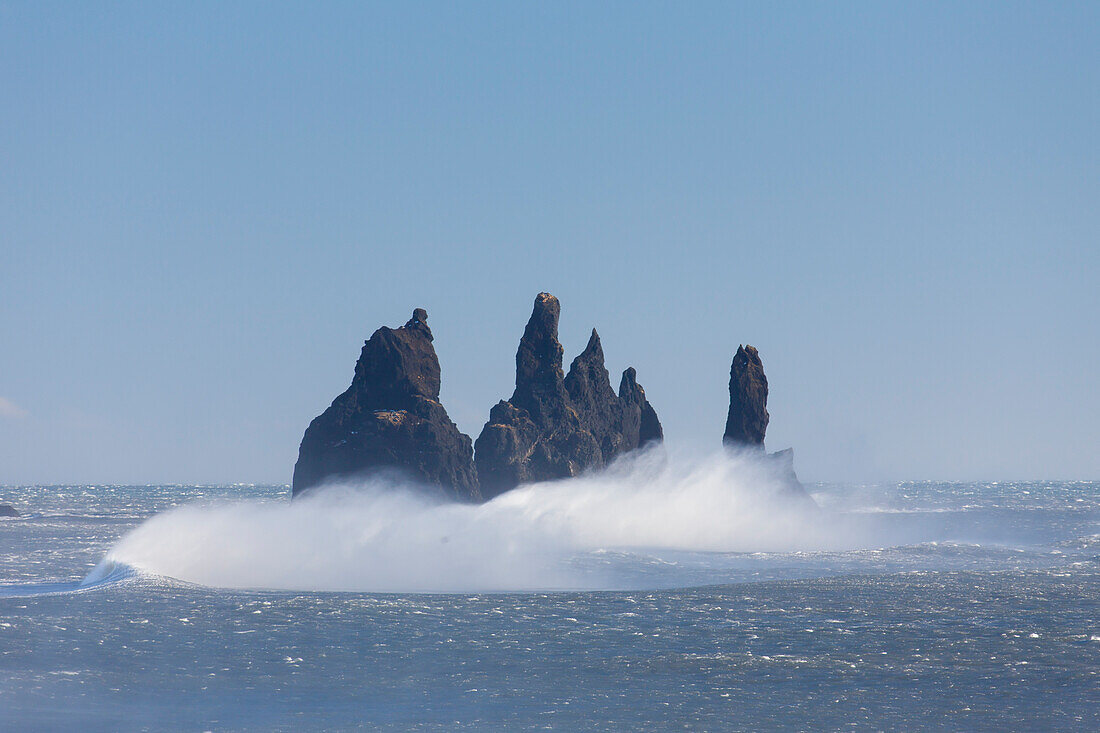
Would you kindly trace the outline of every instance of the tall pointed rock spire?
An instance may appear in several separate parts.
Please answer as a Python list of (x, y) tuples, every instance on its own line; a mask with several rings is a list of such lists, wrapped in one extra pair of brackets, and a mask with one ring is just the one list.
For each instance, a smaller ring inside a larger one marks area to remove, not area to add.
[(754, 446), (763, 449), (766, 430), (770, 419), (766, 408), (768, 393), (768, 384), (759, 354), (755, 347), (741, 345), (738, 349), (732, 362), (729, 386), (730, 403), (723, 440), (724, 444)]
[(572, 361), (568, 375), (562, 376), (562, 348), (557, 338), (560, 304), (554, 296), (541, 292), (535, 299), (533, 311), (517, 350), (517, 376), (513, 397), (494, 406), (475, 446), (475, 458), (483, 493), (487, 499), (522, 483), (563, 478), (606, 464), (620, 454), (639, 447), (642, 433), (658, 441), (661, 436), (659, 421), (640, 388), (632, 381), (627, 395), (616, 395), (611, 387), (600, 339), (594, 328), (586, 348)]

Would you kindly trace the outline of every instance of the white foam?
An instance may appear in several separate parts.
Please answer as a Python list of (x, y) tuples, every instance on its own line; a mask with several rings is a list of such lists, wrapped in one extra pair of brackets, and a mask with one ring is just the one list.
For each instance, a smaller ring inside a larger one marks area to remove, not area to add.
[(153, 517), (121, 540), (105, 559), (149, 573), (216, 587), (375, 591), (459, 591), (618, 587), (609, 569), (569, 562), (576, 554), (604, 549), (645, 548), (725, 552), (839, 550), (851, 544), (851, 538), (822, 523), (808, 504), (781, 500), (782, 480), (771, 462), (724, 451), (704, 456), (672, 455), (661, 448), (635, 453), (604, 470), (572, 479), (524, 486), (481, 505), (450, 503), (388, 478), (357, 485), (332, 486), (292, 502), (244, 502), (184, 505)]

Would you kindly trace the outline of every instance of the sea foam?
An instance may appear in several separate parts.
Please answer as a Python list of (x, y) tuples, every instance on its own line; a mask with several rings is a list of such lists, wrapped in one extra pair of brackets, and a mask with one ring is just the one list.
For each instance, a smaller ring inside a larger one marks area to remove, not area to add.
[(481, 505), (447, 502), (414, 485), (389, 476), (328, 486), (291, 502), (249, 501), (185, 505), (155, 516), (126, 535), (104, 560), (145, 572), (215, 587), (368, 591), (448, 591), (582, 589), (619, 587), (612, 570), (577, 561), (578, 555), (609, 550), (728, 552), (782, 552), (845, 549), (854, 539), (823, 519), (810, 502), (783, 498), (783, 480), (772, 464), (752, 454), (723, 451), (702, 455), (671, 453), (660, 447), (630, 454), (607, 468), (570, 479), (522, 486)]

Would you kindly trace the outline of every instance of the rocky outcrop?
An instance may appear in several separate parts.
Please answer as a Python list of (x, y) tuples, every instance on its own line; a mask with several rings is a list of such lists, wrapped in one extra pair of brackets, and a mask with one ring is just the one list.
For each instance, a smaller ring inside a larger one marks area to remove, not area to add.
[(765, 435), (770, 419), (767, 409), (768, 383), (758, 351), (755, 347), (741, 345), (733, 358), (729, 387), (730, 404), (722, 443), (729, 448), (759, 451), (758, 455), (769, 465), (769, 470), (778, 481), (781, 496), (816, 505), (795, 474), (793, 449), (789, 448), (770, 454), (764, 452)]
[(470, 438), (458, 430), (439, 401), (440, 368), (425, 310), (417, 308), (408, 322), (398, 329), (380, 328), (364, 343), (350, 387), (309, 425), (302, 440), (293, 478), (293, 492), (296, 496), (330, 479), (394, 469), (426, 484), (442, 488), (451, 498), (466, 501), (480, 500)]
[(730, 402), (723, 441), (726, 445), (763, 447), (766, 430), (770, 419), (766, 407), (768, 392), (768, 384), (757, 349), (751, 346), (739, 346), (732, 363), (729, 386)]
[(622, 448), (617, 452), (623, 452), (663, 440), (663, 429), (655, 411), (646, 398), (644, 389), (636, 382), (636, 371), (632, 366), (624, 371), (621, 379), (618, 396), (622, 407)]
[(516, 355), (516, 385), (512, 397), (495, 405), (476, 443), (476, 464), (484, 498), (490, 498), (523, 483), (569, 477), (586, 469), (604, 466), (618, 455), (663, 438), (661, 424), (636, 379), (633, 367), (624, 372), (617, 395), (611, 386), (599, 337), (594, 329), (585, 350), (573, 360), (568, 374), (562, 375), (563, 350), (558, 340), (559, 301), (549, 293), (539, 293)]
[(779, 483), (781, 495), (788, 498), (794, 498), (807, 501), (817, 506), (798, 478), (794, 468), (794, 453), (793, 448), (787, 448), (767, 455), (766, 457)]
[(11, 505), (5, 504), (0, 504), (0, 517), (18, 517), (19, 513)]

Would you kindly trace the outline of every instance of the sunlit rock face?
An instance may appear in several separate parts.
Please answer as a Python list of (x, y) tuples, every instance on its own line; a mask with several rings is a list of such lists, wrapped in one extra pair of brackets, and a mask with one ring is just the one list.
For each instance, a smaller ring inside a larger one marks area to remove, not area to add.
[(441, 489), (452, 498), (465, 501), (481, 500), (469, 437), (459, 431), (439, 401), (440, 368), (425, 310), (417, 308), (406, 325), (396, 329), (380, 327), (363, 346), (351, 385), (305, 430), (293, 476), (294, 496), (329, 480), (359, 476), (382, 470), (397, 470), (418, 482)]
[(476, 463), (483, 494), (488, 499), (523, 483), (574, 476), (586, 469), (605, 465), (616, 456), (664, 437), (661, 425), (641, 386), (636, 381), (633, 367), (624, 372), (618, 395), (612, 390), (599, 337), (594, 329), (585, 350), (573, 360), (568, 374), (562, 373), (563, 348), (558, 340), (559, 300), (548, 293), (540, 293), (535, 300), (533, 311), (517, 350), (515, 391), (510, 399), (496, 404), (476, 443)]

